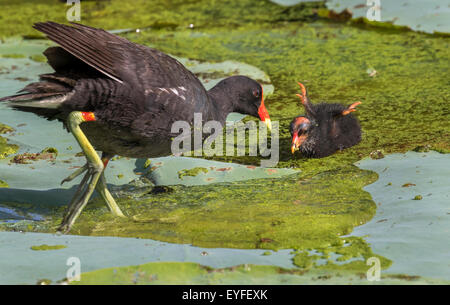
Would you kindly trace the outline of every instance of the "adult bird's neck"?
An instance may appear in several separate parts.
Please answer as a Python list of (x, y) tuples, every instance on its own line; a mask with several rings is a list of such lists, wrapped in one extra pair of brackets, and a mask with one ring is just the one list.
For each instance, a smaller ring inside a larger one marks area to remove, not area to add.
[(212, 106), (210, 113), (210, 119), (220, 121), (218, 122), (224, 123), (229, 113), (235, 111), (235, 107), (233, 102), (233, 98), (232, 98), (228, 88), (226, 86), (222, 86), (220, 82), (219, 84), (209, 90), (208, 93)]

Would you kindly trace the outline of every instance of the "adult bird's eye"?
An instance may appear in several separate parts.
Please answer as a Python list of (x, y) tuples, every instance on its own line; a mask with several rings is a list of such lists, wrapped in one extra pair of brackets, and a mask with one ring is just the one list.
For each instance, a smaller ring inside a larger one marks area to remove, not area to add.
[(260, 93), (259, 92), (258, 90), (253, 90), (253, 95), (257, 98), (258, 98)]

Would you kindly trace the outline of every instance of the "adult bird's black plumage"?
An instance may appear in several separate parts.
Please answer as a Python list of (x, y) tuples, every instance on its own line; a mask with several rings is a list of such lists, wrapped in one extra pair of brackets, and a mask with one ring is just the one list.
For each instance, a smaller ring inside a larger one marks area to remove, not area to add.
[[(171, 139), (179, 134), (171, 132), (172, 124), (176, 121), (186, 121), (192, 125), (195, 113), (201, 113), (203, 121), (216, 120), (223, 125), (227, 116), (231, 111), (258, 117), (270, 126), (270, 118), (264, 105), (262, 86), (255, 81), (245, 76), (234, 76), (224, 79), (209, 91), (205, 89), (197, 77), (175, 59), (155, 49), (133, 43), (125, 39), (102, 30), (74, 23), (70, 26), (49, 22), (35, 23), (34, 28), (46, 34), (49, 39), (55, 42), (60, 46), (48, 48), (44, 53), (55, 72), (41, 75), (39, 82), (29, 84), (16, 95), (3, 98), (0, 101), (9, 101), (11, 106), (19, 110), (32, 112), (51, 120), (58, 119), (72, 132), (87, 156), (88, 164), (63, 181), (69, 181), (85, 171), (87, 173), (70, 205), (62, 224), (62, 229), (68, 231), (89, 198), (94, 185), (116, 215), (122, 214), (107, 190), (104, 179), (103, 170), (110, 158), (115, 155), (131, 157), (157, 157), (171, 154)], [(101, 163), (95, 152), (93, 148), (103, 152)]]
[(357, 110), (354, 108), (362, 102), (356, 102), (349, 106), (345, 106), (341, 104), (331, 104), (325, 103), (315, 104), (311, 104), (307, 95), (306, 89), (300, 82), (299, 84), (302, 90), (302, 94), (297, 94), (300, 98), (305, 109), (307, 115), (295, 117), (290, 124), (290, 131), (292, 138), (292, 154), (298, 149), (305, 157), (319, 158), (326, 157), (338, 151), (358, 144), (361, 140), (361, 128), (356, 118), (350, 113)]

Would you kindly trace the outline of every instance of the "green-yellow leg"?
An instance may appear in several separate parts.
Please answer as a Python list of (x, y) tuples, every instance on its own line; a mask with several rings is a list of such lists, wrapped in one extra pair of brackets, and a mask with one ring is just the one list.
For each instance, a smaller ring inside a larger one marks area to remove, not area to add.
[[(87, 160), (87, 165), (77, 170), (74, 174), (63, 180), (63, 182), (71, 180), (85, 171), (87, 171), (69, 205), (59, 229), (59, 231), (66, 233), (68, 232), (76, 220), (87, 203), (98, 183), (103, 173), (104, 166), (100, 158), (95, 150), (92, 146), (89, 141), (80, 128), (80, 124), (87, 121), (93, 121), (95, 118), (93, 113), (89, 113), (74, 111), (69, 114), (67, 121), (69, 129), (79, 144), (85, 155)], [(112, 197), (106, 189), (106, 184), (102, 182), (99, 187), (100, 193), (105, 200), (112, 211), (117, 213), (120, 210), (114, 200), (111, 201)]]
[(123, 217), (124, 217), (124, 215), (119, 207), (110, 193), (107, 188), (106, 181), (104, 174), (104, 172), (102, 172), (102, 173), (96, 187), (97, 192), (99, 193), (108, 206), (112, 214), (116, 216)]

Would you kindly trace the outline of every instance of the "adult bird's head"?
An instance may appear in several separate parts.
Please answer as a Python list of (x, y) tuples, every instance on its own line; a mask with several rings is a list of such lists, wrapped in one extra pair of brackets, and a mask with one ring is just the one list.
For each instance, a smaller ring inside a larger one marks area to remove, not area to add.
[(213, 88), (209, 91), (214, 95), (227, 99), (230, 106), (229, 111), (232, 112), (236, 112), (253, 116), (258, 118), (266, 124), (268, 129), (271, 130), (271, 122), (269, 114), (264, 104), (263, 89), (259, 83), (249, 77), (243, 76), (233, 76), (225, 79), (220, 82)]

